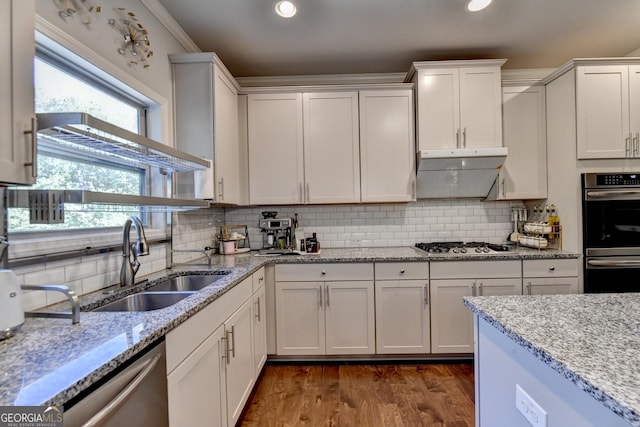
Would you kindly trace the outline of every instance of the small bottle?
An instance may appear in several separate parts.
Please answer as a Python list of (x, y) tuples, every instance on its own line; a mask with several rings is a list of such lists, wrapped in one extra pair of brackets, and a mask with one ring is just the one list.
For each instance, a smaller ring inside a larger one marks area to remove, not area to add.
[(559, 227), (560, 229), (560, 220), (557, 214), (555, 205), (552, 204), (548, 207), (549, 213), (548, 221), (550, 226), (551, 226), (552, 232), (549, 236), (550, 239), (558, 239), (560, 232)]

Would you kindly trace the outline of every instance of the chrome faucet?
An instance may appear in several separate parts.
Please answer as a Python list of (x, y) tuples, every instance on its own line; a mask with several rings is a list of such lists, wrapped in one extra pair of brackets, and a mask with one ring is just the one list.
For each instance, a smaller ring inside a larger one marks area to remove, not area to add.
[[(120, 275), (120, 286), (133, 285), (135, 276), (140, 266), (137, 256), (144, 256), (149, 254), (149, 250), (143, 226), (139, 218), (135, 216), (131, 216), (125, 223), (123, 229), (123, 262)], [(136, 230), (137, 238), (136, 243), (130, 244), (130, 230), (132, 222)], [(130, 258), (133, 253), (133, 259)]]

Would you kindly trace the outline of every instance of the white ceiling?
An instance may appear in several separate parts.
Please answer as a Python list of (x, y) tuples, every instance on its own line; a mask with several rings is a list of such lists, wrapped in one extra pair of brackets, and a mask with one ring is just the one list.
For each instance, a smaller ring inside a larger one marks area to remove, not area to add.
[(297, 0), (298, 14), (292, 19), (279, 18), (273, 11), (274, 0), (159, 0), (201, 50), (216, 52), (235, 77), (367, 73), (406, 72), (413, 61), (445, 59), (508, 58), (504, 68), (555, 68), (575, 57), (625, 56), (640, 47), (640, 0), (496, 0), (484, 11), (473, 13), (465, 11), (465, 0)]

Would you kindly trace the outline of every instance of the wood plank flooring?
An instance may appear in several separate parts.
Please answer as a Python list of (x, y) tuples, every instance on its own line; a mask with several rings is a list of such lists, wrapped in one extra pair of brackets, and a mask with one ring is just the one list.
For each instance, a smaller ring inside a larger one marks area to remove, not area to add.
[(272, 426), (284, 427), (297, 426), (411, 427), (415, 426), (452, 427), (474, 427), (474, 398), (473, 365), (464, 363), (439, 364), (368, 365), (363, 364), (287, 365), (273, 364), (266, 367), (238, 425), (243, 427)]

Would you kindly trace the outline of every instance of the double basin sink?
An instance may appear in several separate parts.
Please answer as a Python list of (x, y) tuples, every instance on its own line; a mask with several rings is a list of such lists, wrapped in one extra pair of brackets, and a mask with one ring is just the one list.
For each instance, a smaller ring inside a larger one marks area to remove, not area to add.
[(127, 296), (97, 308), (92, 311), (115, 312), (122, 311), (127, 312), (150, 311), (168, 307), (174, 304), (219, 280), (229, 273), (228, 271), (217, 271), (212, 274), (195, 274), (179, 276), (163, 280), (156, 284), (151, 286), (143, 291)]

